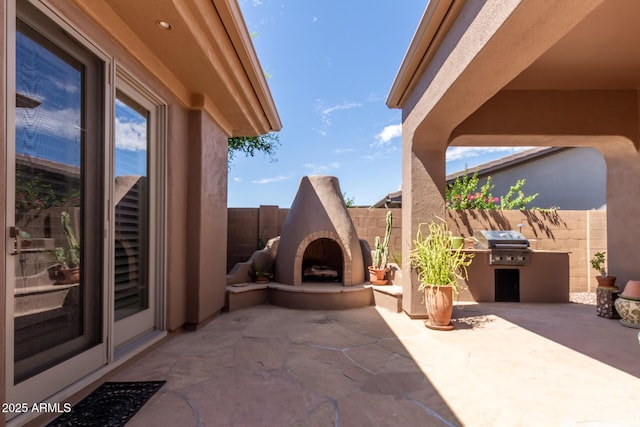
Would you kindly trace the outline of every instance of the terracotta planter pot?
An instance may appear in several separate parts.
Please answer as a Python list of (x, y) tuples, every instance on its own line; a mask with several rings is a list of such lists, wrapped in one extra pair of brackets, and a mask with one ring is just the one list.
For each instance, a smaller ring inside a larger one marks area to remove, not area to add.
[(428, 328), (439, 330), (450, 330), (454, 328), (451, 324), (451, 320), (453, 305), (453, 293), (451, 287), (444, 287), (430, 286), (425, 289), (425, 299), (426, 307), (429, 319), (425, 324)]
[(79, 283), (80, 279), (80, 267), (74, 267), (72, 268), (62, 268), (59, 270), (61, 275), (61, 279), (55, 282), (57, 284), (68, 284)]
[(629, 280), (626, 285), (620, 296), (629, 299), (640, 300), (640, 281)]
[(598, 276), (596, 277), (598, 284), (599, 287), (608, 288), (615, 288), (615, 284), (616, 278), (615, 276)]
[(368, 267), (368, 268), (370, 276), (370, 283), (374, 284), (375, 285), (385, 285), (389, 282), (386, 278), (387, 269), (376, 269), (371, 266)]

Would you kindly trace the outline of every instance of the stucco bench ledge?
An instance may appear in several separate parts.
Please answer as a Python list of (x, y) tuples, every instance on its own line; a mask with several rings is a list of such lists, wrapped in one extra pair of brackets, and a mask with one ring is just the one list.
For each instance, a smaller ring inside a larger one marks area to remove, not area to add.
[(233, 293), (240, 293), (257, 290), (267, 289), (268, 284), (263, 284), (243, 283), (239, 283), (237, 284), (229, 285), (228, 284), (226, 288), (228, 292)]

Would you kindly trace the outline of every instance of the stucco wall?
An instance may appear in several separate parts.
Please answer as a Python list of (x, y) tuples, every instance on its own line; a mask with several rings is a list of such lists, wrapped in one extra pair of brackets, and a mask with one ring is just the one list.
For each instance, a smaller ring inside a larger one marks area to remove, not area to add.
[(226, 283), (226, 248), (218, 243), (227, 241), (227, 138), (202, 111), (190, 111), (189, 116), (189, 157), (187, 227), (187, 298), (187, 323), (197, 325), (223, 308)]
[[(597, 273), (591, 268), (589, 261), (595, 252), (607, 250), (607, 230), (606, 211), (484, 211), (480, 210), (462, 211), (447, 210), (447, 223), (454, 234), (466, 237), (473, 235), (473, 230), (490, 229), (507, 229), (520, 230), (518, 224), (522, 224), (522, 232), (530, 242), (532, 249), (566, 251), (570, 252), (570, 288), (572, 292), (595, 291)], [(227, 270), (231, 269), (235, 263), (246, 260), (258, 246), (259, 234), (258, 222), (261, 215), (261, 208), (228, 208), (228, 234), (227, 248), (229, 255)], [(366, 239), (372, 247), (376, 235), (384, 236), (386, 209), (350, 208), (349, 212), (360, 239)], [(393, 224), (390, 251), (392, 258), (400, 256), (401, 244), (401, 209), (391, 209), (393, 216)], [(279, 218), (283, 219), (286, 215), (287, 209), (279, 209)], [(283, 221), (279, 221), (277, 233), (268, 237), (279, 235)]]
[[(503, 169), (487, 173), (492, 177), (492, 181), (495, 186), (493, 192), (494, 196), (505, 195), (509, 190), (510, 186), (515, 184), (518, 179), (526, 178), (526, 183), (522, 190), (528, 195), (539, 193), (538, 197), (532, 202), (531, 206), (546, 208), (556, 207), (565, 210), (578, 210), (603, 209), (606, 204), (606, 165), (603, 157), (597, 149), (589, 147), (576, 147), (563, 150)], [(486, 178), (482, 178), (480, 186), (486, 182)]]

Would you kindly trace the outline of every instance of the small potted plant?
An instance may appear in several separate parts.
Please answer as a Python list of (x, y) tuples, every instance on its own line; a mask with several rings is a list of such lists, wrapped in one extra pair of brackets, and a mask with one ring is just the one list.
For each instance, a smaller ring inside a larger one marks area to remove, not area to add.
[(392, 225), (392, 214), (389, 210), (386, 215), (386, 226), (384, 238), (381, 242), (380, 236), (376, 236), (375, 241), (375, 247), (372, 255), (372, 265), (368, 267), (370, 278), (370, 283), (377, 285), (386, 285), (388, 281), (386, 277), (388, 270), (389, 243)]
[(594, 256), (590, 261), (592, 268), (600, 272), (600, 276), (595, 276), (598, 283), (598, 287), (607, 288), (615, 288), (616, 277), (607, 275), (607, 270), (605, 266), (605, 252), (596, 252)]
[(428, 226), (429, 234), (423, 234), (422, 227), (426, 224), (420, 224), (411, 254), (411, 266), (417, 272), (420, 283), (419, 290), (424, 292), (428, 319), (425, 324), (428, 328), (439, 330), (452, 330), (451, 319), (453, 304), (453, 295), (459, 293), (462, 289), (460, 281), (467, 278), (467, 268), (470, 264), (474, 255), (465, 251), (460, 247), (455, 248), (452, 243), (451, 234), (445, 221), (441, 220), (438, 222), (431, 222)]
[(271, 264), (270, 264), (264, 268), (258, 266), (256, 262), (254, 261), (249, 272), (250, 275), (254, 283), (267, 283), (271, 280), (272, 276), (271, 268)]

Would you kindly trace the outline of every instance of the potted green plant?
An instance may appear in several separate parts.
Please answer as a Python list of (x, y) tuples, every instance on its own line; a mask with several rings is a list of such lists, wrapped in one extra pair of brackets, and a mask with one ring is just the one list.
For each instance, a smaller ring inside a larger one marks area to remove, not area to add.
[(457, 295), (462, 289), (460, 281), (467, 278), (467, 268), (471, 263), (474, 254), (464, 251), (462, 247), (454, 247), (448, 227), (444, 219), (438, 222), (432, 221), (428, 226), (428, 234), (424, 233), (422, 229), (425, 224), (419, 224), (416, 238), (413, 243), (410, 259), (412, 268), (416, 271), (420, 282), (419, 290), (425, 292), (425, 301), (428, 317), (425, 325), (431, 329), (446, 330), (454, 329), (451, 323), (451, 317), (453, 306), (453, 294)]
[(256, 262), (254, 261), (249, 272), (252, 279), (255, 283), (267, 283), (271, 280), (272, 276), (272, 271), (271, 264), (267, 265), (266, 267), (262, 267), (258, 266)]
[(79, 283), (80, 269), (80, 245), (75, 236), (71, 222), (71, 218), (68, 212), (63, 211), (60, 216), (61, 225), (66, 236), (68, 245), (68, 250), (62, 247), (55, 248), (55, 256), (57, 264), (49, 270), (50, 276), (59, 284)]
[(596, 252), (593, 257), (590, 261), (591, 265), (596, 271), (600, 272), (600, 276), (595, 276), (598, 283), (598, 287), (609, 288), (615, 288), (616, 276), (608, 276), (605, 264), (605, 252)]
[(386, 278), (388, 270), (389, 243), (392, 225), (392, 215), (391, 211), (387, 211), (386, 218), (385, 217), (386, 225), (384, 238), (382, 241), (379, 235), (375, 237), (375, 245), (372, 256), (372, 265), (368, 267), (370, 278), (370, 282), (375, 285), (385, 285), (389, 282)]

